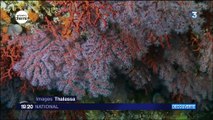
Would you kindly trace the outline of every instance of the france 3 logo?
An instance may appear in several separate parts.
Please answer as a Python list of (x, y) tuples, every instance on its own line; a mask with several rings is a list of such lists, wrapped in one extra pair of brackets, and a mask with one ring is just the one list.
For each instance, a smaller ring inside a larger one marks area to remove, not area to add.
[(196, 19), (198, 16), (198, 12), (193, 10), (193, 11), (190, 12), (190, 14), (191, 18)]

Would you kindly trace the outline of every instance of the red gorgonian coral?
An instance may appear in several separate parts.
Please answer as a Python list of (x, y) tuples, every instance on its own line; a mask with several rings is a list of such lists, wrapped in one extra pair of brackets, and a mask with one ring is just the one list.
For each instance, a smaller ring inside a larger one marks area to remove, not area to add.
[(52, 28), (50, 28), (54, 35), (56, 35), (56, 31), (59, 29), (61, 30), (61, 33), (60, 33), (65, 39), (71, 37), (69, 36), (74, 36), (76, 39), (76, 35), (78, 35), (83, 31), (84, 31), (89, 28), (87, 27), (98, 26), (107, 27), (107, 21), (108, 17), (112, 14), (114, 15), (116, 12), (108, 2), (100, 1), (48, 1), (48, 3), (58, 8), (58, 10), (55, 17), (58, 18), (59, 22), (56, 22), (59, 24), (59, 28), (54, 28), (52, 24), (56, 24), (54, 23), (50, 23), (51, 21), (47, 19), (47, 16), (45, 19), (48, 24), (50, 25), (47, 26)]
[[(152, 79), (148, 73), (150, 69), (161, 79), (166, 80), (165, 84), (171, 92), (177, 93), (177, 89), (183, 88), (188, 90), (189, 97), (195, 88), (185, 87), (184, 82), (188, 83), (193, 82), (188, 78), (182, 79), (184, 72), (189, 71), (193, 68), (195, 64), (192, 60), (195, 56), (191, 56), (190, 50), (185, 42), (185, 39), (179, 39), (178, 45), (172, 36), (175, 33), (182, 34), (188, 31), (190, 26), (193, 32), (201, 34), (205, 33), (210, 38), (211, 34), (202, 30), (201, 26), (203, 22), (203, 18), (192, 19), (189, 13), (195, 9), (201, 13), (202, 8), (205, 8), (205, 4), (192, 2), (178, 1), (171, 2), (165, 1), (140, 1), (122, 2), (78, 1), (49, 1), (48, 4), (56, 7), (57, 12), (52, 16), (45, 16), (42, 24), (35, 29), (22, 34), (18, 36), (13, 36), (13, 40), (7, 41), (9, 46), (18, 45), (22, 47), (21, 51), (23, 55), (20, 61), (14, 64), (13, 69), (19, 74), (21, 78), (26, 79), (34, 86), (42, 86), (51, 89), (57, 89), (65, 94), (71, 95), (75, 95), (79, 98), (87, 94), (96, 97), (100, 95), (108, 96), (113, 86), (109, 78), (115, 74), (111, 74), (115, 68), (122, 72), (129, 69), (134, 69), (130, 74), (131, 79), (139, 88)], [(204, 63), (199, 66), (201, 72), (206, 72), (210, 59), (206, 56), (210, 54), (211, 47), (210, 44), (196, 42), (196, 39), (192, 39), (192, 44), (207, 46), (208, 50), (199, 46), (199, 52), (203, 55)], [(145, 68), (132, 68), (136, 60), (143, 62)], [(196, 77), (196, 73), (191, 73), (186, 75)], [(177, 67), (180, 71), (176, 71)], [(176, 79), (179, 79), (178, 83)], [(175, 87), (174, 83), (177, 83)], [(203, 91), (208, 91), (204, 89)]]

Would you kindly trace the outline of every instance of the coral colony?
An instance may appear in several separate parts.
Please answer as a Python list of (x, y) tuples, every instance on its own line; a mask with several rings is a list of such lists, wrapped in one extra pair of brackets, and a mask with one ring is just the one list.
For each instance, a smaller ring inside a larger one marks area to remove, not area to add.
[[(16, 94), (23, 94), (29, 92), (28, 88), (34, 91), (41, 88), (48, 91), (55, 90), (60, 91), (65, 95), (75, 95), (79, 101), (85, 96), (96, 97), (103, 96), (108, 97), (116, 87), (113, 80), (118, 76), (115, 71), (123, 74), (132, 86), (136, 89), (146, 89), (146, 84), (151, 83), (158, 82), (164, 86), (173, 97), (180, 101), (186, 96), (193, 100), (200, 102), (204, 100), (212, 100), (212, 67), (213, 60), (212, 53), (213, 49), (212, 20), (206, 16), (204, 11), (209, 11), (209, 14), (213, 12), (212, 7), (206, 2), (182, 1), (131, 1), (121, 2), (111, 1), (107, 2), (99, 1), (94, 2), (90, 1), (76, 1), (12, 2), (1, 2), (1, 74), (0, 85), (14, 87), (15, 91), (7, 90), (3, 87), (1, 91), (5, 95), (13, 93), (10, 92), (22, 92)], [(25, 10), (28, 14), (28, 21), (24, 24), (19, 24), (15, 22), (15, 13), (20, 10)], [(19, 95), (15, 95), (11, 102), (10, 106), (17, 101)], [(12, 81), (18, 81), (16, 86), (8, 84)], [(1, 95), (1, 103), (6, 101)]]

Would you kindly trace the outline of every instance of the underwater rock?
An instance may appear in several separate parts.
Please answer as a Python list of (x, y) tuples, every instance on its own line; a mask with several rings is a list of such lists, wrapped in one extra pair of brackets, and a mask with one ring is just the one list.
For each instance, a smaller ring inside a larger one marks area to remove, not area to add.
[(13, 34), (19, 35), (23, 30), (21, 26), (17, 24), (11, 24), (10, 26), (9, 24), (8, 31), (9, 36), (10, 35), (15, 35)]
[(7, 6), (5, 2), (1, 1), (1, 8), (5, 9)]

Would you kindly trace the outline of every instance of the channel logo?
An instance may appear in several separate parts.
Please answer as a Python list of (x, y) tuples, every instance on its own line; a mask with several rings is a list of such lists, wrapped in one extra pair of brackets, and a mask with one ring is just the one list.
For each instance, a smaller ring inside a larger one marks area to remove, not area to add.
[(26, 23), (28, 19), (28, 13), (24, 11), (18, 11), (15, 15), (15, 21), (16, 19), (17, 23), (22, 24)]
[(171, 108), (172, 106), (172, 110), (196, 110), (196, 104), (172, 104)]

